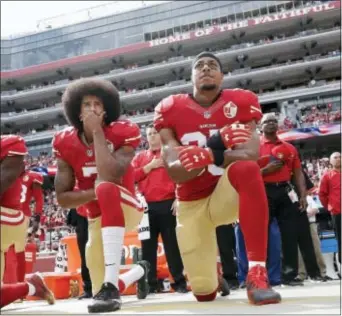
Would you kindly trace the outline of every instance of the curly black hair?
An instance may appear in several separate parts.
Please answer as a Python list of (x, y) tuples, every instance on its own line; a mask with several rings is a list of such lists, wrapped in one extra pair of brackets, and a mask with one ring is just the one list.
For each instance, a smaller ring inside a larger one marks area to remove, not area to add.
[(115, 86), (110, 81), (94, 78), (83, 78), (74, 81), (68, 85), (62, 97), (62, 104), (64, 108), (64, 113), (68, 122), (79, 131), (83, 131), (83, 124), (80, 118), (81, 105), (83, 97), (89, 95), (98, 97), (103, 103), (106, 114), (104, 120), (105, 124), (108, 125), (112, 122), (117, 120), (121, 113), (121, 106), (119, 93)]

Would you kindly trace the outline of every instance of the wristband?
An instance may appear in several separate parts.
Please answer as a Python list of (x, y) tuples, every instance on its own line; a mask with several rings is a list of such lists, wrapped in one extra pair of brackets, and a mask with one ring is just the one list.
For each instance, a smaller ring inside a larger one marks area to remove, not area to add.
[(208, 138), (207, 143), (207, 147), (208, 147), (213, 150), (223, 150), (223, 152), (226, 148), (223, 142), (221, 135), (219, 131), (218, 131), (210, 137)]
[(215, 149), (211, 149), (213, 156), (214, 160), (214, 164), (219, 167), (223, 165), (224, 159), (224, 151), (226, 150)]

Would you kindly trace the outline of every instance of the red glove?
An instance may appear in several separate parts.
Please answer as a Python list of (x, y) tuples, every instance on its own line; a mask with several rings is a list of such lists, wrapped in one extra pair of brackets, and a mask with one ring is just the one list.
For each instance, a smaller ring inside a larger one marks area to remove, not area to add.
[(283, 144), (274, 147), (271, 151), (272, 156), (273, 156), (282, 161), (288, 161), (288, 160), (293, 158), (294, 156), (290, 146), (285, 143), (281, 143)]
[(214, 158), (211, 149), (207, 148), (203, 148), (195, 146), (190, 146), (186, 147), (181, 147), (179, 153), (179, 159), (183, 167), (188, 171), (195, 169), (203, 168), (211, 164), (213, 164), (214, 160)]
[(249, 126), (244, 124), (233, 124), (228, 126), (226, 126), (220, 129), (220, 134), (223, 142), (225, 146), (225, 148), (233, 148), (235, 145), (247, 142), (251, 137), (252, 134)]

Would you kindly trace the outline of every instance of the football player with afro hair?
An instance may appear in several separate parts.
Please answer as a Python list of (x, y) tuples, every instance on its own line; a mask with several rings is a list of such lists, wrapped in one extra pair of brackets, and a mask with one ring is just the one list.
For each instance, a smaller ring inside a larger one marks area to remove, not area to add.
[(90, 313), (115, 311), (121, 308), (120, 292), (124, 291), (132, 282), (138, 282), (137, 291), (138, 298), (145, 298), (148, 292), (148, 288), (146, 276), (148, 272), (148, 264), (143, 261), (119, 277), (120, 263), (125, 231), (134, 230), (142, 218), (143, 213), (135, 196), (133, 170), (131, 163), (141, 139), (140, 130), (138, 126), (127, 120), (119, 120), (121, 109), (119, 92), (111, 82), (99, 79), (90, 78), (77, 80), (69, 84), (62, 98), (62, 102), (66, 118), (71, 126), (55, 134), (53, 142), (53, 149), (57, 159), (57, 173), (55, 179), (55, 189), (58, 202), (62, 208), (77, 208), (81, 206), (85, 208), (89, 222), (88, 229), (89, 237), (86, 249), (86, 263), (88, 267), (92, 284), (94, 299), (87, 309)]
[(81, 114), (81, 108), (83, 97), (88, 95), (95, 96), (101, 100), (102, 100), (104, 110), (106, 114), (104, 116), (104, 125), (108, 125), (112, 122), (116, 121), (119, 117), (121, 112), (121, 107), (119, 93), (115, 87), (111, 82), (94, 78), (86, 78), (75, 81), (69, 85), (62, 98), (62, 102), (65, 114), (69, 124), (76, 128), (79, 132), (83, 132), (83, 124), (80, 116)]

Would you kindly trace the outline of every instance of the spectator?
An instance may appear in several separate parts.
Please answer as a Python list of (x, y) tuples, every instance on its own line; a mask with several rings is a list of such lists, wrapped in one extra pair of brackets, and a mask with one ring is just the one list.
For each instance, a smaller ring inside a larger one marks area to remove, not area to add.
[(220, 255), (223, 275), (223, 277), (226, 281), (230, 290), (235, 290), (239, 288), (239, 283), (237, 277), (237, 267), (236, 263), (234, 259), (235, 247), (235, 238), (233, 224), (223, 225), (216, 227), (217, 242)]
[(135, 180), (138, 185), (138, 190), (144, 197), (148, 205), (148, 209), (150, 226), (150, 239), (142, 240), (142, 249), (143, 259), (149, 262), (151, 267), (148, 277), (151, 292), (157, 292), (157, 271), (156, 267), (157, 261), (157, 250), (159, 233), (161, 234), (164, 246), (166, 257), (170, 271), (175, 282), (173, 286), (176, 291), (182, 293), (187, 293), (187, 288), (186, 281), (182, 271), (184, 269), (178, 246), (175, 229), (176, 227), (176, 214), (175, 185), (169, 177), (164, 166), (160, 153), (161, 149), (161, 138), (151, 123), (147, 128), (146, 132), (149, 149), (141, 152), (136, 155), (132, 163), (135, 169)]
[[(310, 231), (315, 253), (316, 258), (319, 268), (322, 281), (326, 281), (333, 280), (327, 274), (327, 269), (326, 265), (321, 249), (321, 242), (319, 238), (317, 229), (316, 216), (319, 212), (319, 209), (323, 207), (317, 199), (310, 193), (314, 191), (312, 189), (307, 196), (308, 205), (307, 210), (307, 214), (310, 224)], [(299, 264), (298, 275), (301, 280), (305, 280), (307, 274), (301, 253), (299, 251)]]
[[(305, 181), (297, 151), (293, 146), (285, 142), (279, 140), (277, 136), (278, 124), (276, 117), (272, 114), (266, 114), (263, 118), (261, 124), (263, 135), (261, 142), (260, 151), (261, 160), (260, 161), (261, 171), (265, 184), (271, 218), (274, 217), (277, 219), (281, 235), (283, 260), (282, 269), (282, 283), (293, 286), (304, 284), (297, 278), (298, 270), (298, 251), (297, 247), (298, 233), (296, 228), (297, 224), (297, 213), (300, 212), (297, 204), (295, 203), (298, 199), (290, 182), (292, 172), (300, 194), (300, 207), (306, 210), (306, 194)], [(265, 157), (265, 163), (262, 161)]]
[(336, 237), (338, 244), (338, 257), (340, 265), (341, 263), (341, 154), (338, 152), (334, 152), (330, 157), (330, 162), (332, 166), (332, 169), (328, 171), (323, 175), (320, 186), (319, 191), (319, 197), (324, 207), (328, 209), (332, 216), (333, 223)]
[[(307, 214), (307, 208), (297, 213), (297, 220), (298, 244), (300, 252), (299, 255), (299, 268), (303, 268), (300, 264), (304, 261), (306, 271), (312, 281), (313, 280), (320, 281), (321, 279), (320, 272), (315, 253), (313, 241), (311, 236), (310, 225), (309, 220)], [(302, 169), (303, 174), (305, 179), (305, 184), (307, 191), (311, 190), (313, 188), (313, 184), (310, 180), (304, 169)], [(293, 178), (292, 181), (297, 195), (300, 193), (295, 182)], [(300, 259), (304, 259), (301, 262)]]

